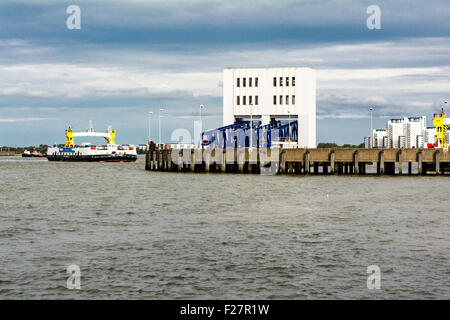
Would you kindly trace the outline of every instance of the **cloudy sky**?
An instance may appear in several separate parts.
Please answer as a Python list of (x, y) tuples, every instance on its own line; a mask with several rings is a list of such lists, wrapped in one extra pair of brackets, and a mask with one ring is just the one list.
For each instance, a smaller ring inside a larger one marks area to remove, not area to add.
[[(317, 70), (317, 142), (360, 143), (370, 128), (369, 106), (374, 106), (374, 125), (383, 128), (388, 118), (394, 117), (424, 115), (430, 118), (432, 112), (438, 109), (441, 102), (450, 98), (450, 5), (447, 0), (361, 1), (352, 0), (330, 1), (311, 0), (143, 1), (136, 0), (80, 1), (0, 1), (0, 145), (36, 145), (42, 143), (63, 143), (63, 131), (68, 125), (83, 131), (91, 119), (97, 131), (104, 131), (109, 123), (117, 130), (119, 143), (144, 143), (147, 135), (147, 112), (167, 108), (162, 119), (163, 137), (166, 141), (175, 128), (184, 128), (193, 131), (193, 120), (198, 118), (198, 105), (205, 104), (204, 126), (211, 128), (222, 125), (222, 72), (224, 67), (257, 67), (310, 66)], [(70, 30), (66, 27), (67, 7), (73, 3), (81, 8), (81, 30)], [(376, 3), (381, 9), (381, 30), (368, 30), (366, 7)], [(157, 120), (153, 117), (153, 137), (157, 135)]]

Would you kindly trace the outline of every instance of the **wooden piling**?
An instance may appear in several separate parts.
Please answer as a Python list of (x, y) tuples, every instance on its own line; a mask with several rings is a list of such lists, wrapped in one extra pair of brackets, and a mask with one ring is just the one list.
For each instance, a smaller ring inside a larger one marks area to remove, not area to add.
[(286, 153), (283, 149), (280, 153), (280, 173), (285, 174), (286, 174)]
[(417, 154), (418, 170), (418, 174), (421, 175), (423, 174), (423, 170), (422, 155), (422, 150), (419, 150)]
[(384, 156), (384, 152), (382, 149), (379, 153), (378, 172), (378, 174), (383, 175), (385, 174), (385, 167)]
[(305, 153), (304, 164), (304, 172), (305, 174), (309, 174), (310, 170), (310, 152), (308, 149)]
[(335, 154), (334, 150), (331, 150), (330, 155), (330, 172), (331, 174), (335, 174)]
[(437, 149), (435, 151), (435, 171), (436, 175), (439, 175), (440, 171), (440, 151), (441, 150)]

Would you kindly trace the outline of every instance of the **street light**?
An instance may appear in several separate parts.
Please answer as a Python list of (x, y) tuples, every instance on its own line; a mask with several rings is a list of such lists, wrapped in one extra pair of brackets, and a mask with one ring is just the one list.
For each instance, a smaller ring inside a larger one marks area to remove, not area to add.
[(370, 112), (371, 126), (370, 134), (369, 138), (370, 136), (370, 146), (368, 147), (373, 148), (373, 108), (371, 107), (369, 108)]
[(158, 148), (160, 148), (161, 142), (161, 119), (160, 121), (161, 115), (160, 116), (161, 111), (165, 111), (164, 110), (163, 108), (160, 108), (158, 112), (158, 125), (159, 135), (159, 139)]
[(250, 104), (250, 146), (249, 146), (251, 150), (253, 147), (253, 123), (252, 112), (253, 112), (252, 108), (252, 104)]
[(199, 147), (202, 148), (203, 148), (202, 133), (203, 128), (202, 123), (202, 110), (204, 107), (204, 105), (202, 104), (200, 104), (199, 108), (200, 114), (199, 112), (200, 116), (200, 131), (199, 135), (200, 133), (199, 141), (200, 143)]
[(153, 113), (154, 112), (149, 111), (151, 112), (148, 112), (148, 116), (149, 114), (148, 119), (148, 144), (150, 144), (151, 138), (151, 117)]
[(202, 105), (201, 103), (199, 107), (200, 107), (200, 121), (202, 121), (202, 110), (204, 107), (203, 103)]
[(291, 133), (290, 122), (291, 124), (290, 117), (290, 105), (288, 105), (288, 140), (290, 143), (291, 139)]

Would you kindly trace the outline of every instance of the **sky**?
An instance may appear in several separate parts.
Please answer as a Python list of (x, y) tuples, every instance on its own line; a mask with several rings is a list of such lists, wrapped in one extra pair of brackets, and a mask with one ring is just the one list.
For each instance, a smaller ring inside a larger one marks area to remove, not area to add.
[[(225, 67), (313, 67), (317, 73), (317, 142), (330, 142), (360, 144), (370, 131), (370, 107), (374, 107), (374, 128), (384, 128), (388, 119), (397, 117), (426, 115), (430, 126), (432, 112), (439, 110), (442, 102), (450, 99), (450, 5), (447, 0), (413, 1), (409, 0), (369, 1), (344, 0), (336, 1), (318, 0), (160, 1), (133, 0), (9, 1), (0, 0), (0, 145), (19, 146), (64, 143), (64, 131), (70, 124), (75, 130), (84, 131), (91, 119), (96, 131), (103, 131), (111, 124), (116, 131), (118, 143), (145, 143), (148, 133), (148, 112), (152, 110), (152, 138), (158, 139), (158, 109), (164, 108), (161, 119), (162, 141), (168, 141), (175, 129), (183, 128), (193, 132), (194, 122), (199, 117), (199, 104), (205, 105), (203, 113), (204, 128), (214, 128), (222, 125), (222, 74)], [(81, 29), (68, 29), (66, 8), (75, 4), (81, 8)], [(370, 5), (379, 5), (381, 12), (381, 29), (367, 29), (366, 21), (370, 15), (366, 11)]]

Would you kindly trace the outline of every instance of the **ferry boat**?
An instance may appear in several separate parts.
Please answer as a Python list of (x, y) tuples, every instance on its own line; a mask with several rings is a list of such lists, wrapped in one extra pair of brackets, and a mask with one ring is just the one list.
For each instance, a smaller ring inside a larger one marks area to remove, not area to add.
[[(133, 145), (119, 145), (115, 144), (115, 131), (109, 126), (107, 132), (95, 132), (91, 125), (85, 132), (74, 132), (72, 128), (65, 130), (66, 143), (65, 143), (64, 147), (49, 147), (47, 151), (47, 159), (50, 161), (66, 161), (89, 162), (133, 162), (137, 160), (137, 156), (136, 147)], [(106, 145), (99, 146), (95, 146), (88, 143), (84, 143), (80, 146), (74, 146), (74, 137), (103, 137), (106, 141)]]

